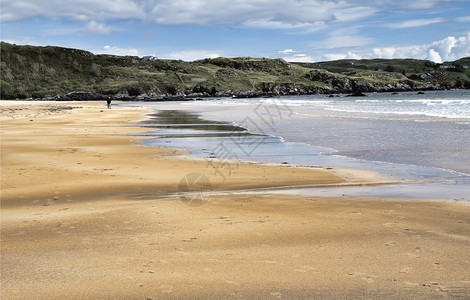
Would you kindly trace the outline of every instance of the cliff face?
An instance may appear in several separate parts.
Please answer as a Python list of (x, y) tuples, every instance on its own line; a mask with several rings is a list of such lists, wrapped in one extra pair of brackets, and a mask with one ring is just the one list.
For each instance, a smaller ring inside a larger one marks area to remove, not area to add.
[(118, 99), (141, 100), (178, 99), (189, 97), (227, 96), (246, 97), (269, 95), (316, 94), (383, 92), (459, 88), (470, 88), (470, 58), (440, 64), (419, 60), (345, 60), (309, 64), (297, 63), (288, 63), (279, 59), (239, 58), (224, 58), (208, 59), (192, 62), (158, 59), (151, 57), (122, 57), (106, 55), (95, 55), (86, 51), (56, 47), (17, 46), (1, 42), (1, 99), (49, 98), (72, 100), (102, 99), (108, 94)]

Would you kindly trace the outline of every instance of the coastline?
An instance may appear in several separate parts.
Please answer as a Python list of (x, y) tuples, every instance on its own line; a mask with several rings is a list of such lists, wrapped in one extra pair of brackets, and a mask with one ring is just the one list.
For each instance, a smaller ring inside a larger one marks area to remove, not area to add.
[[(2, 151), (2, 192), (1, 203), (2, 299), (39, 298), (149, 298), (153, 299), (204, 298), (341, 298), (366, 296), (383, 298), (410, 297), (419, 299), (445, 297), (470, 297), (470, 207), (453, 203), (358, 197), (312, 197), (288, 195), (236, 193), (241, 190), (254, 190), (281, 186), (342, 185), (354, 182), (376, 184), (368, 175), (362, 177), (352, 171), (351, 178), (320, 168), (298, 168), (275, 165), (239, 163), (225, 179), (208, 168), (206, 161), (175, 156), (179, 150), (143, 146), (135, 141), (140, 137), (126, 135), (146, 130), (132, 126), (148, 112), (142, 109), (116, 106), (107, 111), (103, 102), (11, 102), (1, 101)], [(177, 193), (182, 178), (194, 173), (203, 174), (209, 179), (214, 193), (200, 206), (185, 205)]]
[[(156, 129), (145, 133), (144, 145), (159, 147), (173, 147), (185, 149), (192, 158), (209, 159), (213, 156), (223, 160), (233, 157), (246, 161), (301, 166), (321, 166), (336, 169), (366, 170), (390, 184), (386, 187), (334, 189), (304, 189), (302, 194), (320, 196), (341, 196), (345, 194), (355, 196), (442, 200), (470, 202), (468, 187), (470, 180), (467, 161), (468, 145), (463, 138), (469, 127), (463, 119), (434, 119), (415, 114), (408, 118), (406, 114), (400, 118), (393, 114), (377, 120), (374, 115), (344, 115), (328, 110), (321, 110), (332, 102), (347, 103), (360, 108), (365, 103), (375, 105), (391, 101), (420, 103), (425, 106), (439, 107), (439, 103), (461, 102), (449, 94), (429, 95), (427, 99), (411, 98), (406, 94), (383, 99), (379, 98), (352, 100), (333, 100), (322, 98), (287, 97), (275, 100), (267, 99), (242, 100), (238, 101), (231, 100), (160, 103), (123, 104), (127, 106), (141, 105), (161, 112), (152, 114), (141, 126)], [(389, 108), (396, 112), (397, 107)]]

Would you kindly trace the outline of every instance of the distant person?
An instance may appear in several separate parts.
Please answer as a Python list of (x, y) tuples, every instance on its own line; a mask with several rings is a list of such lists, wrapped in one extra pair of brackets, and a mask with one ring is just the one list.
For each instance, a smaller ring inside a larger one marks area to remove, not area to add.
[(110, 109), (111, 109), (111, 99), (112, 98), (108, 97), (107, 102), (107, 108)]

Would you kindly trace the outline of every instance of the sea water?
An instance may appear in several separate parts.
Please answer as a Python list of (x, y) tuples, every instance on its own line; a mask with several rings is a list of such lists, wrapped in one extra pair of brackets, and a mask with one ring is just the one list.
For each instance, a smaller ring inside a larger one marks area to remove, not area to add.
[[(365, 97), (347, 97), (343, 96), (329, 97), (322, 95), (240, 99), (223, 98), (200, 101), (141, 104), (159, 111), (171, 110), (200, 115), (200, 124), (194, 124), (194, 119), (185, 125), (166, 124), (157, 128), (145, 143), (150, 145), (165, 146), (188, 149), (196, 157), (225, 159), (227, 158), (276, 163), (370, 170), (401, 180), (413, 180), (414, 184), (398, 185), (376, 188), (314, 189), (315, 193), (336, 195), (410, 197), (470, 201), (470, 91), (441, 91), (437, 92), (386, 94), (369, 94)], [(218, 124), (236, 125), (224, 129), (213, 127)], [(200, 127), (211, 120), (209, 128)]]

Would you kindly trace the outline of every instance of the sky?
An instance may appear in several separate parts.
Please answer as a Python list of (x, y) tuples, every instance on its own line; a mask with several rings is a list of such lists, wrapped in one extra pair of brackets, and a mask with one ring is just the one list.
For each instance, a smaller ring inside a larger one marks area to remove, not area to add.
[(44, 46), (49, 45), (87, 50), (97, 54), (145, 56), (190, 61), (206, 58), (223, 57), (254, 57), (281, 58), (287, 61), (312, 62), (351, 58), (406, 58), (427, 59), (439, 63), (470, 56), (470, 0), (296, 0), (66, 0), (0, 0), (1, 40), (9, 43)]

